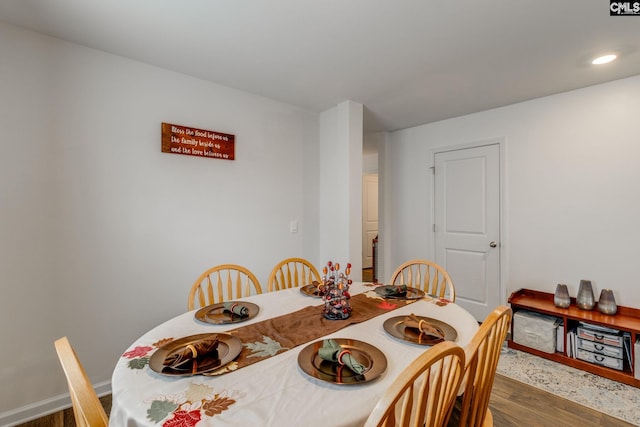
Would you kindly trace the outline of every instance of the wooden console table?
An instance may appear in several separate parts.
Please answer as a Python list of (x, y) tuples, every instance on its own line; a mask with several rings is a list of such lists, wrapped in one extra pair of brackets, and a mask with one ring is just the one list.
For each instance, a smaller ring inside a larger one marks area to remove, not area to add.
[[(640, 379), (635, 379), (632, 370), (635, 358), (640, 356), (635, 354), (634, 344), (640, 336), (640, 310), (632, 308), (619, 306), (616, 315), (606, 315), (599, 312), (596, 307), (592, 310), (582, 310), (576, 306), (575, 298), (572, 298), (570, 307), (565, 309), (554, 306), (554, 294), (531, 290), (522, 289), (513, 293), (508, 300), (514, 312), (521, 310), (526, 310), (553, 316), (563, 320), (564, 328), (563, 332), (564, 352), (547, 353), (516, 343), (509, 339), (507, 345), (511, 348), (523, 351), (617, 381), (640, 388)], [(631, 353), (630, 367), (625, 366), (623, 371), (618, 370), (570, 357), (567, 354), (568, 345), (567, 340), (567, 332), (576, 327), (581, 322), (607, 327), (630, 333), (631, 337), (630, 349)], [(513, 337), (513, 322), (511, 328), (511, 337)], [(558, 329), (559, 334), (562, 329)]]

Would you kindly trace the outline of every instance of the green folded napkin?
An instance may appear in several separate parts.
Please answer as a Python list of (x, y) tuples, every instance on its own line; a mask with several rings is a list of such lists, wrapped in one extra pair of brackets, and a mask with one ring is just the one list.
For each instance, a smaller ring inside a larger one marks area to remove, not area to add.
[(323, 346), (318, 351), (319, 356), (324, 360), (345, 365), (354, 372), (358, 374), (362, 374), (366, 370), (366, 366), (358, 362), (353, 356), (349, 350), (343, 348), (335, 341), (331, 339), (323, 340)]
[(248, 316), (249, 314), (249, 308), (244, 305), (240, 303), (234, 302), (223, 302), (224, 310), (240, 316)]
[(408, 288), (407, 285), (402, 284), (404, 285), (397, 285), (399, 286), (392, 285), (386, 286), (380, 289), (380, 293), (384, 295), (385, 296), (397, 296), (406, 294)]

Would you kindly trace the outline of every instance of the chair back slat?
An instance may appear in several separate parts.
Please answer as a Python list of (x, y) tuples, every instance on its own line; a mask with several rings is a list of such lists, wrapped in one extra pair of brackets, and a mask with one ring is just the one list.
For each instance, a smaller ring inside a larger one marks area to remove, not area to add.
[(454, 285), (447, 271), (441, 266), (431, 261), (415, 259), (404, 263), (395, 270), (391, 277), (390, 285), (401, 285), (403, 284), (420, 289), (434, 297), (441, 298), (445, 298), (454, 303), (456, 297)]
[(188, 310), (192, 310), (196, 308), (196, 303), (201, 307), (248, 296), (263, 293), (259, 283), (255, 275), (249, 270), (242, 266), (234, 264), (222, 264), (213, 267), (202, 273), (194, 283), (191, 288), (188, 298)]
[(453, 425), (476, 427), (484, 426), (487, 419), (492, 419), (489, 412), (489, 403), (501, 350), (507, 335), (512, 317), (512, 308), (503, 305), (496, 308), (483, 322), (471, 341), (465, 348), (466, 357), (465, 376), (466, 384), (460, 407), (456, 409), (456, 413), (451, 422), (457, 420)]
[(459, 388), (464, 374), (465, 356), (464, 350), (453, 342), (445, 341), (433, 346), (423, 353), (404, 370), (395, 380), (374, 408), (365, 423), (365, 427), (402, 426), (420, 427), (425, 426), (443, 426), (447, 423)]
[(54, 345), (67, 380), (76, 425), (80, 427), (107, 427), (109, 421), (106, 413), (75, 351), (66, 336), (55, 341)]
[(314, 281), (320, 282), (321, 278), (316, 268), (308, 261), (302, 258), (288, 258), (279, 262), (271, 271), (268, 281), (268, 291), (274, 291), (296, 287), (304, 286), (310, 284)]

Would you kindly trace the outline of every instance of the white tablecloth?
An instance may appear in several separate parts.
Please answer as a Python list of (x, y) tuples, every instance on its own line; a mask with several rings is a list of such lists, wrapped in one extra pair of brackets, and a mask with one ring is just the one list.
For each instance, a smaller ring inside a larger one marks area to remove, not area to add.
[[(256, 317), (240, 324), (226, 325), (213, 325), (200, 322), (194, 318), (194, 311), (178, 316), (160, 325), (139, 338), (119, 359), (112, 377), (112, 407), (109, 426), (276, 426), (280, 427), (295, 426), (313, 427), (361, 426), (381, 396), (403, 369), (427, 348), (395, 338), (383, 330), (383, 322), (388, 318), (412, 313), (440, 320), (454, 327), (457, 332), (456, 342), (463, 347), (469, 342), (478, 328), (476, 320), (466, 311), (456, 304), (439, 306), (427, 298), (361, 323), (349, 326), (323, 338), (350, 338), (366, 342), (378, 348), (385, 354), (388, 363), (386, 372), (376, 380), (358, 385), (337, 385), (311, 378), (298, 367), (297, 356), (307, 343), (267, 359), (221, 376), (168, 377), (155, 373), (148, 366), (148, 358), (156, 349), (159, 340), (170, 338), (179, 338), (200, 333), (221, 332), (289, 313), (309, 305), (321, 305), (323, 300), (304, 295), (297, 288), (243, 298), (258, 305), (261, 309)], [(374, 291), (361, 283), (354, 283), (350, 290), (352, 294)]]

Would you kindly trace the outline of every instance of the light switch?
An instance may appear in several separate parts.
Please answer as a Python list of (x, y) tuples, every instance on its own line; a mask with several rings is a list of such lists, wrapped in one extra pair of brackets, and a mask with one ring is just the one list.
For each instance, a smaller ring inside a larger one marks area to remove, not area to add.
[(298, 224), (297, 220), (292, 220), (290, 223), (290, 233), (297, 233), (298, 231)]

